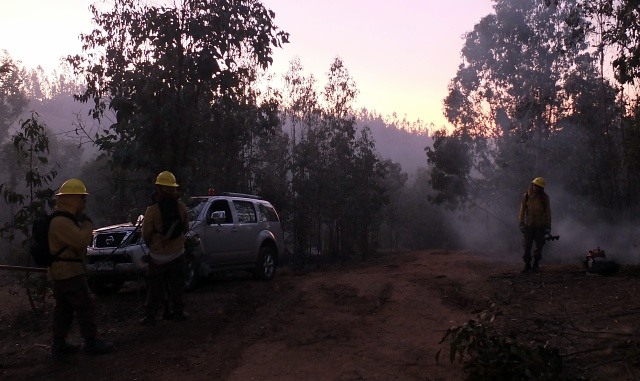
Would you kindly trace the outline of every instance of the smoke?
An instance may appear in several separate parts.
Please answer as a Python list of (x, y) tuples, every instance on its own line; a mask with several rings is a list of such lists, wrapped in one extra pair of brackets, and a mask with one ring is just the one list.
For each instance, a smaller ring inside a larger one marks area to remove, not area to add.
[(607, 258), (621, 264), (640, 264), (640, 226), (632, 224), (629, 219), (622, 215), (614, 216), (613, 221), (602, 211), (581, 197), (567, 193), (560, 188), (548, 192), (555, 192), (555, 197), (552, 197), (552, 209), (554, 234), (560, 234), (561, 237), (557, 245), (550, 245), (554, 249), (549, 251), (550, 256), (560, 262), (565, 262), (577, 258), (584, 259), (589, 250), (599, 248), (605, 251)]
[[(632, 224), (623, 216), (616, 217), (616, 222), (609, 222), (604, 213), (588, 202), (563, 190), (562, 186), (548, 185), (546, 190), (550, 198), (552, 214), (552, 234), (561, 236), (559, 240), (547, 241), (543, 249), (543, 263), (557, 263), (581, 265), (589, 251), (599, 248), (605, 251), (606, 259), (622, 264), (640, 264), (640, 226)], [(520, 198), (529, 184), (524, 183), (522, 191), (515, 194), (504, 193), (495, 197), (489, 205), (475, 205), (467, 210), (446, 213), (448, 226), (456, 231), (460, 247), (497, 261), (512, 263), (522, 263), (522, 235), (518, 228), (518, 215)], [(549, 185), (555, 182), (547, 180)]]

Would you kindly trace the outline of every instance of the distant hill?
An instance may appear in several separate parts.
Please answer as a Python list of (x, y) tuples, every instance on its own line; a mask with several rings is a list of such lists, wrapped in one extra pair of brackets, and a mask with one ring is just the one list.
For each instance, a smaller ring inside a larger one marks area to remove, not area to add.
[(359, 129), (368, 126), (375, 141), (376, 147), (382, 159), (389, 159), (400, 164), (404, 172), (413, 177), (418, 167), (426, 167), (427, 161), (425, 147), (432, 146), (433, 140), (425, 130), (417, 130), (411, 131), (405, 128), (400, 127), (385, 121), (381, 116), (372, 116), (362, 112), (357, 119), (357, 128)]
[[(366, 126), (370, 129), (376, 145), (377, 150), (383, 160), (389, 159), (400, 164), (404, 172), (413, 177), (418, 167), (426, 166), (426, 155), (424, 150), (426, 146), (431, 146), (433, 142), (431, 137), (423, 130), (405, 128), (384, 120), (381, 116), (362, 111), (358, 114), (356, 128), (359, 130)], [(31, 109), (39, 114), (40, 118), (54, 134), (77, 143), (81, 141), (85, 142), (82, 146), (84, 150), (83, 159), (88, 159), (96, 155), (97, 149), (88, 141), (97, 129), (95, 121), (88, 116), (89, 105), (73, 101), (71, 94), (61, 94), (52, 99), (40, 101), (32, 101), (28, 108), (29, 112), (25, 114), (24, 118), (29, 117)], [(83, 136), (81, 131), (76, 132), (79, 116), (84, 126), (88, 126), (89, 137)]]

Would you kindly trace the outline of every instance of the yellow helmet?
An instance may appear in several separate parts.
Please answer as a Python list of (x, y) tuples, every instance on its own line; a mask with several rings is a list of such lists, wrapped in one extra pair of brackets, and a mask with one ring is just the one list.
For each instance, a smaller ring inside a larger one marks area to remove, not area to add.
[(64, 182), (61, 186), (58, 193), (56, 193), (56, 196), (65, 195), (87, 195), (89, 194), (83, 182), (77, 179), (69, 179)]
[(532, 182), (534, 184), (543, 188), (545, 188), (545, 183), (546, 185), (544, 178), (540, 177), (536, 177)]
[(180, 186), (176, 183), (176, 179), (175, 177), (171, 172), (167, 171), (163, 171), (158, 174), (155, 184), (157, 185), (173, 187), (177, 187)]

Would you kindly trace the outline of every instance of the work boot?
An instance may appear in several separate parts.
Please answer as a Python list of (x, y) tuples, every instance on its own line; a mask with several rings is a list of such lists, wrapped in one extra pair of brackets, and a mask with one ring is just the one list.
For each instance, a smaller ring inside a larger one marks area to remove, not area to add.
[(85, 340), (84, 353), (88, 355), (100, 355), (110, 353), (114, 350), (112, 342), (107, 342), (94, 338), (86, 338)]
[(54, 338), (51, 348), (51, 353), (54, 358), (60, 358), (66, 355), (77, 353), (80, 349), (81, 346), (67, 342), (64, 338)]
[(540, 271), (539, 264), (536, 260), (533, 265), (533, 266), (532, 270), (536, 273), (538, 273)]
[(521, 273), (525, 273), (529, 272), (532, 268), (530, 263), (526, 261), (525, 266), (521, 271)]
[(150, 316), (146, 316), (142, 319), (141, 319), (139, 324), (143, 326), (154, 326), (156, 325), (156, 321), (155, 317)]

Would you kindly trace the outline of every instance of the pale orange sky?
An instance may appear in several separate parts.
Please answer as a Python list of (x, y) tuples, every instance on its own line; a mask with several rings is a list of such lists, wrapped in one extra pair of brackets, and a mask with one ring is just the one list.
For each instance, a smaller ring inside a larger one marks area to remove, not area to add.
[[(324, 85), (325, 77), (334, 58), (339, 55), (355, 81), (359, 92), (356, 105), (388, 115), (394, 112), (401, 118), (406, 115), (410, 121), (420, 119), (437, 127), (446, 124), (442, 111), (442, 101), (446, 95), (448, 82), (454, 76), (460, 61), (460, 50), (463, 44), (463, 35), (492, 10), (492, 0), (396, 0), (263, 0), (263, 4), (276, 13), (275, 24), (291, 34), (290, 43), (275, 52), (272, 73), (284, 74), (294, 56), (299, 58), (306, 72), (314, 74), (320, 87)], [(52, 70), (64, 55), (80, 52), (79, 33), (91, 31), (91, 16), (88, 10), (89, 0), (0, 0), (0, 49), (6, 49), (12, 57), (28, 67), (42, 66), (46, 70)]]

